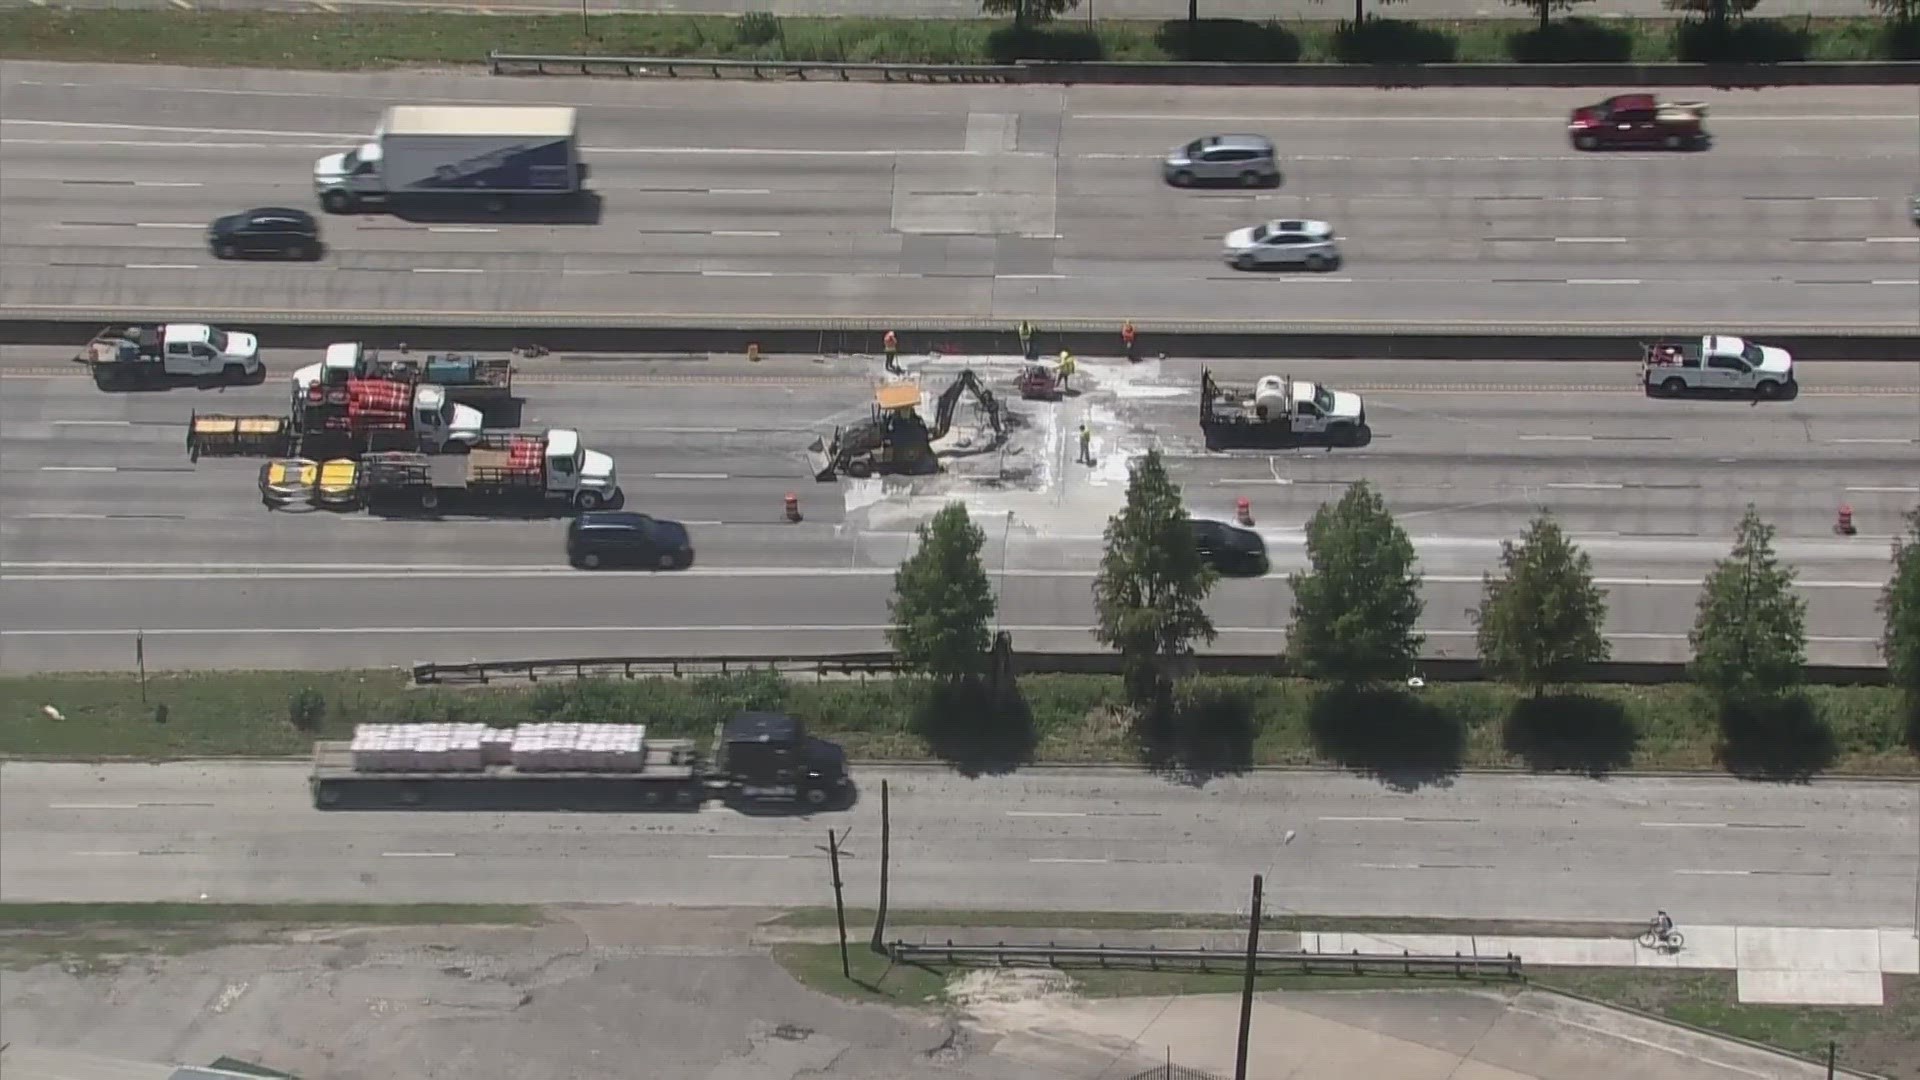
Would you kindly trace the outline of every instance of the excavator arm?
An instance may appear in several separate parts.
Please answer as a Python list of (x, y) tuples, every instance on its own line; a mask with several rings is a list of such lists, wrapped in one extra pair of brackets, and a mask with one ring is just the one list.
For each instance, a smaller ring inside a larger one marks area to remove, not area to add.
[(936, 441), (949, 432), (962, 393), (971, 392), (985, 414), (997, 438), (1005, 435), (1004, 418), (998, 400), (969, 367), (941, 395), (936, 403), (935, 422), (929, 433), (929, 441)]

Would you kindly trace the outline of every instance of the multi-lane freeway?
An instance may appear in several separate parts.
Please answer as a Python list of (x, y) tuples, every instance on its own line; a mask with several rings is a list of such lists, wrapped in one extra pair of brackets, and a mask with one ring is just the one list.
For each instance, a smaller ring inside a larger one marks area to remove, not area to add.
[[(1716, 146), (1694, 154), (1579, 154), (1566, 145), (1565, 115), (1603, 91), (1069, 88), (529, 80), (412, 72), (363, 76), (9, 63), (2, 77), (0, 309), (270, 313), (336, 311), (615, 318), (718, 316), (1279, 321), (1386, 324), (1646, 323), (1912, 328), (1920, 319), (1920, 233), (1905, 214), (1920, 165), (1920, 109), (1897, 87), (1687, 93), (1710, 103)], [(328, 219), (326, 258), (317, 264), (222, 265), (205, 252), (201, 229), (215, 215), (264, 204), (311, 206), (313, 159), (364, 141), (385, 106), (409, 101), (577, 104), (598, 199), (586, 221), (412, 220), (381, 214)], [(1185, 191), (1162, 184), (1156, 159), (1192, 137), (1231, 129), (1265, 132), (1277, 141), (1287, 180), (1274, 191)], [(1220, 262), (1221, 238), (1230, 228), (1294, 214), (1331, 220), (1343, 238), (1347, 264), (1332, 274), (1235, 272)]]
[[(877, 875), (879, 781), (892, 786), (892, 903), (905, 907), (1232, 911), (1251, 873), (1265, 873), (1269, 910), (1317, 913), (1632, 920), (1664, 907), (1683, 922), (1842, 927), (1909, 926), (1914, 906), (1919, 791), (1909, 782), (1778, 787), (1718, 779), (1457, 777), (1446, 785), (1396, 793), (1367, 778), (1311, 773), (1262, 774), (1190, 788), (1130, 770), (1038, 770), (970, 781), (935, 769), (864, 769), (867, 797), (832, 824), (851, 829), (848, 903), (871, 904)], [(785, 905), (823, 903), (831, 894), (817, 819), (748, 818), (729, 811), (660, 816), (320, 813), (311, 810), (300, 764), (71, 765), (9, 762), (0, 766), (0, 899), (25, 900), (487, 901)]]
[[(1881, 621), (1874, 608), (1901, 513), (1920, 501), (1920, 365), (1809, 363), (1798, 400), (1776, 403), (1652, 400), (1633, 390), (1634, 364), (1296, 361), (1291, 372), (1365, 393), (1376, 438), (1366, 448), (1220, 455), (1199, 446), (1196, 361), (1087, 364), (1080, 395), (1058, 405), (1017, 401), (1011, 357), (974, 361), (1017, 414), (1013, 438), (996, 452), (953, 455), (947, 475), (913, 482), (813, 482), (799, 451), (818, 431), (866, 414), (877, 360), (540, 360), (522, 365), (523, 427), (571, 426), (615, 459), (628, 506), (690, 522), (699, 558), (689, 573), (593, 574), (564, 567), (559, 520), (409, 520), (264, 510), (254, 487), (257, 462), (186, 457), (183, 430), (189, 411), (268, 412), (285, 408), (284, 373), (312, 356), (270, 349), (268, 384), (231, 390), (109, 395), (63, 367), (65, 350), (11, 347), (0, 360), (1, 665), (6, 669), (127, 669), (140, 630), (150, 668), (334, 667), (514, 654), (816, 652), (882, 648), (892, 566), (909, 550), (912, 526), (948, 499), (964, 499), (989, 530), (988, 561), (999, 582), (1002, 620), (1024, 649), (1092, 650), (1090, 585), (1105, 519), (1121, 501), (1127, 460), (1153, 445), (1165, 451), (1195, 513), (1225, 518), (1247, 497), (1276, 564), (1267, 579), (1225, 581), (1211, 602), (1225, 651), (1277, 652), (1289, 614), (1285, 572), (1304, 565), (1300, 528), (1316, 506), (1356, 478), (1377, 483), (1421, 549), (1431, 652), (1468, 655), (1480, 575), (1536, 508), (1549, 507), (1591, 552), (1610, 597), (1616, 657), (1680, 660), (1699, 583), (1749, 501), (1780, 528), (1780, 551), (1800, 569), (1815, 660), (1872, 664)], [(1094, 467), (1074, 465), (1069, 434), (1084, 419), (1095, 429)], [(960, 361), (915, 361), (928, 391), (946, 386)], [(1237, 360), (1214, 365), (1221, 377), (1247, 382), (1269, 365)], [(1834, 514), (1850, 504), (1860, 535), (1834, 536)], [(785, 493), (799, 496), (803, 522), (782, 520)]]

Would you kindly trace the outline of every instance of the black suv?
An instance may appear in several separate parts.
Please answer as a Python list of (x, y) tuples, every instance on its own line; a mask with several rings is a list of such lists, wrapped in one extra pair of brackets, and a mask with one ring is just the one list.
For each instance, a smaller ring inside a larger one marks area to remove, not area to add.
[(593, 569), (605, 566), (652, 567), (662, 569), (684, 569), (692, 564), (694, 553), (687, 530), (681, 523), (625, 511), (582, 512), (570, 522), (567, 533), (566, 550), (569, 563), (576, 568)]
[(209, 225), (208, 236), (209, 249), (219, 259), (236, 259), (256, 255), (267, 255), (293, 259), (314, 260), (320, 257), (322, 249), (317, 222), (312, 215), (299, 209), (266, 207), (218, 218)]
[(1268, 572), (1269, 563), (1263, 539), (1257, 532), (1217, 521), (1195, 519), (1190, 522), (1198, 551), (1205, 563), (1223, 574), (1239, 576), (1263, 576)]

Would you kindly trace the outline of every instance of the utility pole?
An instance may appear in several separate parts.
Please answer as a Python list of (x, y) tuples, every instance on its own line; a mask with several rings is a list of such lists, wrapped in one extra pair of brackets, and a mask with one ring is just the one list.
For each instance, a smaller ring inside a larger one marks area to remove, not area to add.
[(1827, 1061), (1827, 1080), (1834, 1080), (1836, 1073), (1836, 1067), (1837, 1045), (1836, 1041), (1830, 1040)]
[(829, 828), (829, 852), (838, 928), (840, 955), (844, 977), (851, 983), (851, 976), (843, 893), (843, 884), (840, 872), (839, 855), (839, 840), (833, 831)]
[(890, 804), (888, 783), (884, 778), (881, 783), (881, 844), (878, 898), (876, 916), (870, 947), (873, 952), (885, 955), (884, 936), (888, 905), (889, 872), (890, 866)]
[(1252, 999), (1255, 982), (1259, 936), (1262, 914), (1263, 875), (1255, 874), (1253, 884), (1253, 892), (1239, 1024), (1235, 1076), (1235, 1080), (1246, 1080)]

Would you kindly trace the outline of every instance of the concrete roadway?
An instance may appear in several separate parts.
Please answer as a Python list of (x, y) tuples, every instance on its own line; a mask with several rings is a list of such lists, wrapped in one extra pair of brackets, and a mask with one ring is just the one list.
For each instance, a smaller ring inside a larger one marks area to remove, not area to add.
[[(1610, 594), (1617, 657), (1681, 660), (1698, 586), (1748, 500), (1781, 528), (1781, 552), (1801, 569), (1816, 660), (1873, 663), (1889, 538), (1920, 491), (1920, 371), (1911, 365), (1825, 364), (1809, 368), (1800, 400), (1773, 404), (1649, 400), (1626, 389), (1633, 365), (1295, 362), (1293, 372), (1366, 393), (1377, 438), (1363, 450), (1207, 455), (1198, 446), (1194, 363), (1087, 364), (1080, 396), (1055, 405), (1014, 402), (1018, 423), (1003, 456), (950, 456), (948, 474), (913, 482), (813, 483), (798, 451), (818, 431), (863, 415), (876, 361), (548, 361), (526, 364), (524, 427), (575, 426), (616, 460), (629, 506), (690, 522), (699, 556), (694, 570), (676, 575), (569, 571), (559, 522), (504, 519), (425, 521), (263, 510), (254, 491), (256, 462), (185, 458), (181, 440), (188, 411), (267, 412), (284, 406), (283, 382), (223, 392), (105, 395), (77, 376), (44, 373), (60, 350), (8, 349), (0, 405), (1, 669), (123, 669), (133, 665), (132, 631), (144, 628), (150, 668), (335, 667), (505, 655), (799, 653), (881, 648), (892, 566), (909, 551), (912, 526), (948, 500), (963, 499), (990, 530), (989, 565), (1001, 575), (1003, 621), (1026, 649), (1093, 650), (1089, 588), (1103, 523), (1123, 498), (1126, 460), (1154, 444), (1166, 450), (1196, 514), (1228, 518), (1238, 497), (1250, 499), (1277, 569), (1265, 580), (1224, 582), (1212, 602), (1224, 651), (1277, 652), (1289, 609), (1284, 573), (1305, 563), (1299, 529), (1315, 507), (1354, 478), (1376, 482), (1417, 541), (1428, 578), (1426, 628), (1435, 654), (1466, 655), (1480, 576), (1537, 506), (1551, 507), (1591, 553)], [(1069, 434), (1084, 419), (1096, 430), (1094, 469), (1070, 465)], [(1861, 535), (1832, 536), (1833, 512), (1851, 503)], [(1249, 381), (1263, 370), (1253, 361), (1217, 364), (1221, 378)], [(922, 370), (929, 390), (945, 387), (959, 365), (942, 361)], [(1003, 387), (1015, 365), (983, 358), (977, 368)], [(805, 521), (780, 521), (783, 494), (799, 495)], [(272, 354), (281, 373), (310, 357)]]
[[(591, 14), (656, 13), (740, 15), (749, 12), (771, 12), (779, 16), (882, 17), (937, 19), (981, 19), (979, 0), (465, 0), (131, 0), (62, 0), (62, 7), (111, 9), (254, 10), (337, 13), (423, 10), (471, 14), (578, 14), (584, 4)], [(1294, 21), (1330, 21), (1351, 17), (1351, 3), (1307, 0), (1205, 0), (1200, 7), (1202, 17)], [(1527, 10), (1496, 0), (1404, 0), (1382, 10), (1390, 17), (1412, 19), (1529, 19)], [(1085, 0), (1061, 22), (1071, 27), (1087, 19), (1142, 20), (1184, 19), (1189, 8), (1185, 0)], [(1873, 7), (1865, 0), (1771, 0), (1765, 10), (1768, 17), (1852, 17), (1872, 15)], [(1599, 0), (1577, 9), (1585, 17), (1673, 17), (1661, 0)], [(27, 7), (31, 0), (0, 0), (0, 8)]]
[[(1920, 236), (1905, 213), (1920, 160), (1913, 95), (1890, 87), (1686, 93), (1711, 103), (1718, 144), (1705, 154), (1575, 154), (1564, 142), (1565, 111), (1603, 91), (1422, 91), (970, 87), (531, 80), (409, 73), (360, 76), (8, 63), (0, 128), (0, 307), (228, 312), (325, 311), (527, 313), (531, 316), (737, 315), (1354, 322), (1801, 325), (1911, 327), (1920, 321)], [(549, 102), (580, 105), (600, 223), (408, 220), (381, 214), (328, 219), (329, 255), (319, 264), (218, 264), (204, 251), (201, 229), (212, 216), (259, 204), (312, 205), (312, 159), (365, 138), (385, 105), (401, 101)], [(1157, 156), (1197, 134), (1236, 129), (1269, 132), (1279, 143), (1288, 178), (1279, 191), (1178, 191), (1160, 183)], [(1335, 274), (1234, 272), (1219, 261), (1220, 237), (1239, 225), (1294, 214), (1329, 219), (1344, 237), (1348, 264)]]
[(1321, 913), (1547, 919), (1640, 919), (1663, 907), (1684, 924), (1907, 927), (1913, 915), (1919, 790), (1911, 783), (1829, 783), (1785, 787), (1716, 779), (1465, 776), (1408, 791), (1339, 773), (1270, 773), (1210, 782), (1198, 790), (1131, 770), (1036, 770), (972, 781), (938, 769), (869, 768), (859, 775), (865, 795), (852, 811), (812, 818), (748, 817), (720, 809), (684, 816), (314, 812), (300, 763), (192, 763), (156, 766), (5, 763), (0, 765), (0, 894), (5, 901), (212, 900), (587, 902), (699, 906), (819, 904), (830, 898), (820, 827), (851, 828), (848, 904), (872, 904), (877, 870), (879, 781), (890, 781), (893, 815), (892, 903), (902, 907), (1106, 909), (1231, 912), (1243, 908), (1249, 875), (1265, 872), (1270, 910)]

